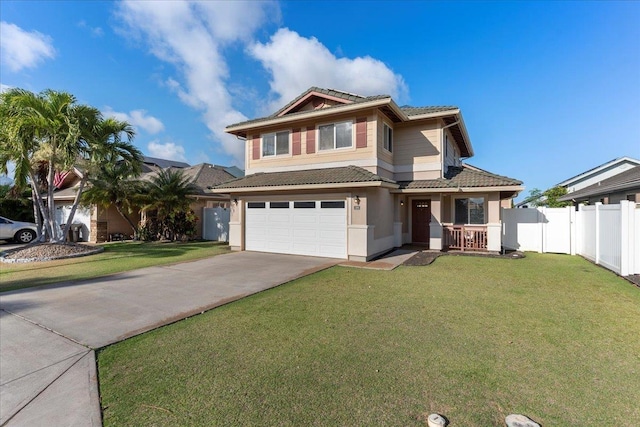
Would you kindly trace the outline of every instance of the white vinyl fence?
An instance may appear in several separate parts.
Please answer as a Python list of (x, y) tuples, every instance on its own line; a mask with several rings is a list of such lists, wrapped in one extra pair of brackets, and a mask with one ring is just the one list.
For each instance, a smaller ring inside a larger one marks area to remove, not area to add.
[(581, 206), (577, 213), (573, 207), (559, 208), (502, 209), (502, 245), (507, 249), (548, 253), (562, 253), (574, 255), (578, 254), (621, 275), (640, 274), (640, 205), (626, 201), (616, 205), (603, 205), (598, 203), (594, 206)]
[(203, 239), (217, 241), (225, 242), (229, 240), (229, 230), (230, 212), (228, 208), (218, 207), (213, 208), (203, 208)]

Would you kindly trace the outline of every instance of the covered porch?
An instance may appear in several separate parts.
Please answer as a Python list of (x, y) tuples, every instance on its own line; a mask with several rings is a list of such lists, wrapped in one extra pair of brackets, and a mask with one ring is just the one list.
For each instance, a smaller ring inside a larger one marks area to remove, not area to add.
[(501, 208), (510, 208), (512, 199), (523, 189), (520, 181), (491, 173), (464, 163), (461, 167), (450, 167), (441, 179), (419, 180), (400, 182), (398, 190), (392, 190), (396, 199), (394, 217), (396, 244), (417, 244), (432, 250), (444, 250), (498, 252), (502, 249), (501, 234)]

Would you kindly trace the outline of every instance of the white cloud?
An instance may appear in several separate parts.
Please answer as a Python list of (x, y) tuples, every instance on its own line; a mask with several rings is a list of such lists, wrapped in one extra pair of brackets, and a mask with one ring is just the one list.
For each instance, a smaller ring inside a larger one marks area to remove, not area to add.
[(269, 85), (276, 97), (268, 107), (273, 112), (312, 86), (341, 90), (365, 96), (387, 94), (400, 101), (407, 96), (408, 89), (402, 77), (394, 72), (382, 62), (369, 56), (352, 58), (338, 58), (314, 37), (306, 38), (286, 28), (282, 28), (273, 35), (268, 43), (256, 43), (250, 46), (249, 53), (258, 60), (273, 75)]
[(145, 110), (133, 110), (128, 113), (113, 111), (108, 105), (103, 112), (103, 115), (107, 117), (113, 117), (121, 121), (125, 121), (134, 126), (142, 129), (151, 134), (155, 134), (164, 130), (164, 125), (160, 120), (155, 117), (148, 115)]
[(87, 24), (86, 21), (82, 20), (77, 23), (79, 28), (85, 29), (89, 31), (93, 37), (101, 37), (105, 34), (102, 28), (98, 26), (99, 27), (93, 27)]
[(174, 64), (181, 76), (166, 78), (165, 83), (187, 105), (202, 112), (204, 121), (224, 152), (234, 157), (239, 165), (244, 165), (244, 144), (224, 132), (226, 125), (246, 120), (246, 116), (234, 108), (227, 86), (229, 70), (222, 52), (223, 48), (233, 42), (248, 42), (257, 28), (261, 27), (272, 16), (279, 16), (278, 4), (271, 2), (153, 2), (125, 1), (119, 4), (119, 17), (124, 23), (123, 36), (145, 40), (151, 52), (161, 60)]
[(0, 61), (13, 72), (17, 72), (25, 68), (32, 68), (47, 59), (51, 59), (55, 57), (56, 52), (53, 46), (51, 37), (40, 33), (36, 31), (28, 32), (13, 24), (2, 21), (0, 24)]
[(353, 58), (337, 58), (316, 38), (305, 38), (287, 29), (278, 30), (266, 44), (252, 41), (255, 33), (269, 20), (280, 20), (280, 11), (277, 3), (271, 2), (238, 1), (230, 2), (213, 1), (209, 2), (186, 1), (182, 2), (147, 2), (127, 0), (119, 3), (117, 15), (123, 26), (118, 32), (127, 39), (145, 42), (151, 53), (161, 60), (173, 64), (178, 74), (161, 79), (162, 84), (177, 95), (186, 105), (202, 112), (202, 117), (213, 137), (226, 154), (232, 155), (240, 165), (244, 165), (244, 144), (224, 132), (225, 126), (246, 120), (246, 116), (236, 109), (233, 101), (239, 94), (237, 82), (231, 79), (225, 54), (231, 44), (238, 43), (271, 74), (271, 112), (292, 99), (311, 86), (330, 87), (364, 95), (389, 94), (397, 100), (407, 96), (407, 87), (402, 78), (382, 62), (369, 56)]
[(175, 144), (174, 142), (159, 143), (158, 140), (154, 140), (149, 142), (147, 146), (148, 152), (151, 157), (155, 157), (163, 159), (187, 162), (185, 155), (185, 150), (183, 146)]
[(7, 85), (0, 83), (0, 93), (6, 92), (14, 87)]

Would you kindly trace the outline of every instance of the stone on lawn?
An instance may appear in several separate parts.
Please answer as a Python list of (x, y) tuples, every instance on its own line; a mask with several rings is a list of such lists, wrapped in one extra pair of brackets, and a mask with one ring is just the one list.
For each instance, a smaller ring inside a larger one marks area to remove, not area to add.
[(510, 414), (505, 419), (506, 425), (509, 427), (542, 427), (538, 424), (527, 417), (523, 415), (515, 414)]

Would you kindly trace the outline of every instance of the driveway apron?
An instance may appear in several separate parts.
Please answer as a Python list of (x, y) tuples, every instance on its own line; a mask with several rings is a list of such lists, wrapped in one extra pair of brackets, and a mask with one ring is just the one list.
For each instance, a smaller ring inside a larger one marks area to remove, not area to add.
[(83, 425), (96, 426), (101, 425), (94, 350), (136, 335), (332, 266), (340, 261), (331, 259), (250, 252), (237, 252), (198, 261), (160, 267), (153, 267), (86, 281), (51, 285), (0, 294), (0, 426), (39, 425)]

